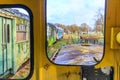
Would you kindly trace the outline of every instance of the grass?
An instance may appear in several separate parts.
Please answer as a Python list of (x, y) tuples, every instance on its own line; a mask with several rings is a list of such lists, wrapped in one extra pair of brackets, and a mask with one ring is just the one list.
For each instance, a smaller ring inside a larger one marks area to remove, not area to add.
[(62, 46), (66, 45), (67, 41), (68, 40), (61, 38), (63, 39), (61, 39), (51, 46), (48, 47), (47, 53), (49, 58), (55, 53), (58, 48), (59, 50)]

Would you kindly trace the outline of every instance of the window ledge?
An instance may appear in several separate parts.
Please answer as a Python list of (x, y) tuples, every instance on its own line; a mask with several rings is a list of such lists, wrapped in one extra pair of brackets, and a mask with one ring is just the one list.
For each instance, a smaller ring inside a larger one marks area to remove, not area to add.
[(17, 43), (22, 43), (30, 41), (28, 40), (24, 40), (20, 41), (15, 42)]

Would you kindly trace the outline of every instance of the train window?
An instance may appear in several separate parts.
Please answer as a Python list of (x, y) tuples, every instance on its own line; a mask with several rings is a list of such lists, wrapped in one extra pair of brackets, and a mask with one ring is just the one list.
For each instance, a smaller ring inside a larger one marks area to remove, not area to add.
[(46, 49), (47, 56), (51, 62), (61, 65), (95, 65), (99, 63), (103, 58), (104, 54), (105, 42), (104, 36), (105, 30), (105, 0), (55, 0), (47, 0), (46, 3), (47, 3), (46, 8), (46, 40), (47, 44)]
[(28, 80), (31, 76), (33, 68), (33, 37), (32, 18), (32, 14), (30, 10), (26, 7), (22, 5), (0, 5), (0, 32), (1, 36), (0, 37), (0, 70), (0, 80), (7, 79), (11, 79), (11, 80), (15, 79), (22, 80), (20, 79)]
[(17, 21), (21, 21), (17, 23), (21, 23), (16, 25), (17, 26), (16, 30), (17, 28), (16, 32), (17, 36), (17, 42), (25, 41), (26, 39), (29, 40), (26, 38), (27, 36), (26, 37), (28, 30), (25, 28), (30, 26), (28, 25), (27, 24), (28, 21), (26, 20), (22, 21), (22, 19)]

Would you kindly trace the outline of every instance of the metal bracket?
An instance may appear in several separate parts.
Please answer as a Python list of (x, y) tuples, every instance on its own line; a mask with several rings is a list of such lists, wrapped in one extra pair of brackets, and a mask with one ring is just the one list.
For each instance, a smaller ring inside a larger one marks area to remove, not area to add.
[(119, 38), (120, 40), (119, 34), (120, 36), (119, 32), (120, 34), (120, 27), (112, 27), (111, 30), (111, 34), (110, 47), (112, 49), (120, 49), (120, 45), (119, 40), (120, 42)]

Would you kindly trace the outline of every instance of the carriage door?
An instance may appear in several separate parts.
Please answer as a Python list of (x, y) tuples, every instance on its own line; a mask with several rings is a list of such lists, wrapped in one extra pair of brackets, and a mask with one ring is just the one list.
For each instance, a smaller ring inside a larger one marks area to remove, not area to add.
[(11, 72), (12, 68), (12, 40), (11, 36), (12, 38), (11, 33), (12, 31), (11, 30), (12, 26), (11, 28), (12, 24), (12, 19), (4, 18), (2, 18), (2, 45), (1, 43), (2, 47), (2, 59), (1, 57), (2, 61), (2, 65), (0, 65), (1, 68), (2, 66), (1, 70), (2, 68), (1, 72), (2, 70), (2, 74), (7, 74)]

